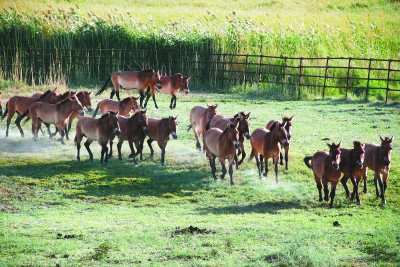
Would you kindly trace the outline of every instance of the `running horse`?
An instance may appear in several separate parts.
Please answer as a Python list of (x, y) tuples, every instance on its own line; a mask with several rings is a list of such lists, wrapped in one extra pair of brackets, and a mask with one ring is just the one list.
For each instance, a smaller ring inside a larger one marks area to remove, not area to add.
[[(313, 170), (314, 176), (317, 186), (319, 193), (319, 201), (322, 202), (322, 185), (324, 188), (324, 200), (327, 201), (329, 200), (328, 194), (329, 194), (328, 184), (331, 183), (330, 203), (330, 207), (332, 208), (336, 192), (336, 189), (341, 177), (341, 171), (339, 170), (339, 166), (341, 159), (341, 153), (340, 149), (341, 143), (340, 141), (339, 144), (331, 143), (333, 144), (327, 144), (329, 148), (329, 153), (325, 151), (321, 151), (317, 152), (312, 156), (305, 157), (304, 160), (306, 166)], [(311, 165), (309, 162), (311, 159)]]
[(236, 154), (236, 149), (239, 148), (239, 132), (237, 128), (238, 126), (238, 119), (233, 122), (227, 123), (224, 130), (217, 128), (212, 128), (208, 129), (204, 135), (204, 146), (206, 151), (206, 155), (209, 160), (210, 165), (212, 174), (215, 180), (217, 180), (216, 174), (215, 160), (217, 156), (222, 166), (222, 173), (220, 177), (222, 181), (226, 174), (225, 160), (228, 160), (229, 167), (230, 183), (232, 185), (234, 185), (233, 178), (233, 170), (232, 166), (234, 162)]
[[(141, 108), (143, 103), (144, 97), (144, 91), (150, 86), (158, 89), (162, 89), (162, 84), (160, 80), (159, 72), (152, 70), (144, 70), (140, 71), (133, 72), (129, 71), (117, 71), (107, 78), (102, 87), (95, 95), (100, 95), (107, 87), (107, 86), (110, 81), (113, 83), (114, 87), (109, 98), (112, 99), (115, 93), (118, 100), (120, 100), (119, 93), (119, 89), (122, 88), (129, 90), (133, 89), (137, 89), (140, 94), (140, 106)], [(153, 94), (153, 100), (155, 104), (156, 108), (158, 108), (155, 98), (155, 94)]]
[[(292, 127), (292, 120), (294, 116), (293, 114), (293, 116), (289, 118), (285, 116), (286, 117), (282, 117), (282, 123), (286, 123), (285, 129), (286, 129), (289, 142), (291, 140), (292, 132), (291, 133)], [(285, 169), (288, 170), (288, 159), (289, 147), (286, 147), (285, 150)], [(267, 123), (266, 128), (267, 129), (271, 131), (274, 126), (276, 122), (275, 120), (272, 120)], [(280, 165), (283, 165), (283, 156), (281, 152), (280, 155)]]
[(96, 116), (99, 109), (102, 115), (109, 111), (117, 112), (118, 111), (120, 116), (129, 117), (130, 117), (130, 113), (131, 109), (135, 114), (136, 111), (140, 109), (138, 99), (140, 98), (131, 97), (127, 97), (120, 101), (116, 101), (109, 99), (105, 99), (99, 102), (94, 112), (93, 117), (93, 118)]
[[(379, 199), (380, 196), (382, 200), (382, 204), (386, 204), (385, 192), (387, 188), (387, 182), (389, 174), (390, 169), (391, 157), (391, 153), (393, 148), (392, 143), (395, 137), (387, 138), (389, 137), (383, 138), (380, 135), (381, 144), (380, 146), (376, 144), (370, 143), (365, 144), (364, 168), (363, 169), (364, 189), (364, 193), (367, 193), (367, 169), (370, 168), (374, 173), (374, 183), (376, 191), (376, 195)], [(378, 184), (379, 183), (380, 191), (379, 193)]]
[(89, 157), (92, 162), (93, 159), (93, 154), (90, 149), (90, 144), (94, 141), (98, 141), (98, 142), (102, 148), (101, 152), (101, 156), (100, 163), (108, 163), (108, 153), (107, 143), (115, 137), (115, 135), (119, 135), (121, 131), (119, 125), (117, 116), (119, 112), (114, 112), (110, 111), (103, 115), (98, 119), (86, 116), (81, 117), (78, 121), (76, 126), (76, 130), (75, 143), (77, 147), (77, 160), (80, 161), (80, 155), (81, 141), (85, 135), (87, 139), (84, 144), (89, 154)]
[[(196, 147), (200, 152), (201, 150), (201, 146), (199, 140), (199, 136), (203, 134), (203, 145), (204, 145), (204, 134), (206, 131), (206, 126), (209, 121), (216, 115), (216, 112), (218, 105), (208, 105), (207, 103), (207, 107), (201, 106), (197, 106), (193, 107), (190, 113), (190, 124), (187, 130), (188, 132), (191, 128), (192, 129), (196, 139)], [(203, 146), (203, 150), (204, 150), (204, 146)]]
[[(191, 78), (180, 73), (176, 73), (176, 74), (169, 76), (161, 76), (160, 79), (162, 86), (160, 90), (159, 91), (160, 93), (167, 94), (171, 95), (170, 108), (171, 109), (175, 109), (177, 100), (176, 93), (180, 90), (182, 89), (184, 93), (188, 94), (189, 93), (189, 89), (188, 84), (190, 79)], [(151, 95), (153, 96), (153, 100), (155, 101), (154, 94), (155, 96), (155, 87), (153, 84), (148, 87), (151, 91)], [(150, 91), (148, 91), (147, 94), (146, 100), (144, 104), (144, 107), (146, 107), (149, 99), (150, 97)], [(155, 105), (157, 104), (154, 101)]]
[(250, 138), (252, 149), (251, 155), (249, 161), (255, 156), (260, 179), (262, 178), (261, 175), (263, 168), (263, 159), (265, 159), (265, 171), (264, 176), (267, 176), (268, 172), (268, 159), (271, 158), (274, 160), (275, 169), (276, 183), (280, 182), (279, 181), (278, 174), (278, 162), (280, 155), (282, 145), (285, 148), (290, 145), (285, 127), (287, 123), (282, 123), (276, 122), (274, 127), (272, 131), (267, 130), (266, 128), (259, 128), (254, 131), (253, 132)]

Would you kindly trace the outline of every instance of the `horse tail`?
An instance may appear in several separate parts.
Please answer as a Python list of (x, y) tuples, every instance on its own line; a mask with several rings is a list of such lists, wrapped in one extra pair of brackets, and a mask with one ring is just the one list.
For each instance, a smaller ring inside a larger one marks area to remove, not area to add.
[(308, 156), (303, 159), (303, 160), (307, 167), (309, 167), (311, 170), (312, 167), (309, 161), (312, 160), (312, 156)]
[(101, 103), (98, 103), (96, 108), (94, 112), (92, 117), (93, 117), (94, 119), (97, 114), (99, 108), (99, 104)]
[(187, 129), (187, 133), (188, 132), (192, 129), (192, 125), (189, 125)]
[(106, 80), (103, 85), (101, 89), (96, 93), (96, 96), (100, 95), (106, 88), (111, 79), (112, 76), (110, 75)]
[(211, 120), (209, 120), (206, 124), (206, 131), (210, 128)]
[(255, 156), (254, 153), (254, 149), (252, 149), (251, 152), (250, 156), (248, 160), (249, 161), (251, 161), (254, 157)]
[(2, 116), (1, 118), (2, 122), (8, 113), (8, 102), (6, 103), (6, 107), (5, 111)]

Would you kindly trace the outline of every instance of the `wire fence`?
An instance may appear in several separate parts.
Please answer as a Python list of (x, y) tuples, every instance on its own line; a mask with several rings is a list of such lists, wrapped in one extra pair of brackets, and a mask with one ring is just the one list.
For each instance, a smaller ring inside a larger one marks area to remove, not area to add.
[(400, 60), (393, 59), (324, 57), (292, 57), (238, 54), (182, 53), (178, 50), (170, 51), (123, 49), (36, 49), (2, 48), (0, 55), (0, 74), (7, 79), (22, 79), (31, 83), (43, 83), (47, 80), (64, 79), (68, 82), (91, 81), (101, 82), (112, 73), (118, 70), (131, 70), (154, 69), (158, 70), (163, 74), (169, 75), (179, 72), (192, 76), (191, 83), (209, 88), (221, 88), (233, 86), (239, 86), (245, 91), (251, 87), (256, 90), (265, 85), (273, 85), (283, 92), (287, 92), (292, 96), (300, 98), (303, 89), (313, 90), (325, 97), (327, 89), (338, 90), (347, 96), (350, 92), (360, 95), (364, 95), (367, 100), (372, 90), (385, 90), (385, 102), (388, 102), (389, 92), (400, 92)]

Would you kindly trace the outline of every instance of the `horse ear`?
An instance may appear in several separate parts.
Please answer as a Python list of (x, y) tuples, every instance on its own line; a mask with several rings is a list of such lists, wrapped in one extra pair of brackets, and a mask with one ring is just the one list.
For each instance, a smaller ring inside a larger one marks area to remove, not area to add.
[(275, 127), (279, 127), (279, 121), (276, 121), (275, 123)]
[(187, 78), (188, 82), (191, 78), (191, 76), (190, 76)]
[(173, 119), (176, 120), (177, 120), (178, 115)]
[(92, 95), (93, 91), (91, 91), (90, 90), (89, 95)]
[(379, 136), (381, 141), (385, 141), (384, 140), (380, 134)]
[(342, 143), (342, 142), (341, 140), (337, 146), (339, 149), (340, 147)]
[(284, 128), (286, 126), (287, 122), (284, 122), (282, 126), (280, 127)]
[(247, 115), (244, 116), (248, 119), (251, 113), (250, 111)]
[(393, 142), (394, 138), (394, 137), (393, 135), (389, 141), (392, 142)]
[(119, 112), (119, 109), (116, 113), (115, 111), (115, 116), (118, 116)]
[(218, 104), (217, 104), (214, 106), (215, 110), (218, 106)]
[(292, 121), (292, 120), (295, 115), (294, 115), (288, 119), (290, 120), (288, 121)]
[(326, 143), (331, 150), (331, 147), (336, 144), (334, 143), (332, 143), (332, 145), (326, 142)]

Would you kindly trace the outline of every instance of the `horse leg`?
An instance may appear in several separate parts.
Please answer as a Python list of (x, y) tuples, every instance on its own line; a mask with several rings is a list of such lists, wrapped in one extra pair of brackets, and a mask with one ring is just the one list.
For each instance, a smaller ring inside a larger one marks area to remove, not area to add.
[(283, 160), (283, 155), (281, 150), (279, 155), (280, 165), (284, 165)]
[(8, 118), (7, 120), (6, 129), (6, 137), (8, 137), (9, 131), (9, 126), (11, 122), (11, 119)]
[(336, 189), (338, 184), (338, 181), (337, 181), (333, 183), (331, 183), (331, 191), (330, 196), (331, 200), (330, 204), (330, 208), (333, 208), (333, 204), (335, 196)]
[(263, 169), (262, 164), (262, 155), (259, 155), (259, 158), (257, 154), (257, 156), (255, 156), (257, 169), (258, 169), (259, 177), (260, 181), (262, 179), (262, 175), (261, 174)]
[(81, 142), (79, 141), (76, 142), (77, 150), (77, 160), (80, 161), (80, 154)]
[(363, 192), (366, 193), (367, 193), (367, 169), (365, 169), (365, 173), (362, 174), (363, 181), (364, 187), (364, 188)]
[(354, 198), (355, 196), (358, 205), (361, 205), (361, 203), (358, 192), (358, 183), (360, 182), (355, 179), (357, 178), (352, 177), (351, 180), (353, 184), (353, 191), (351, 196), (351, 200), (355, 199)]
[(156, 101), (155, 95), (153, 95), (152, 98), (156, 109), (158, 109), (158, 107)]
[(112, 99), (113, 98), (115, 94), (115, 90), (113, 88), (110, 95), (110, 99)]
[(239, 157), (241, 153), (242, 157), (238, 164), (241, 165), (244, 160), (245, 156), (246, 158), (246, 154), (245, 152), (243, 143), (241, 142), (238, 152), (237, 156)]
[(379, 198), (380, 196), (379, 190), (378, 187), (378, 182), (380, 175), (379, 173), (375, 172), (374, 175), (374, 183), (376, 191), (376, 197)]
[(143, 103), (145, 96), (143, 92), (144, 91), (139, 91), (139, 96), (140, 94), (139, 100), (140, 104), (140, 108), (143, 108)]
[(170, 109), (173, 109), (173, 103), (174, 99), (172, 95), (170, 103)]
[(265, 164), (265, 168), (264, 177), (267, 177), (269, 170), (269, 159), (264, 157), (263, 157)]
[(380, 195), (380, 196), (382, 200), (382, 204), (386, 204), (386, 200), (384, 194), (384, 187), (381, 175), (379, 173), (378, 181), (380, 189), (381, 194)]
[(15, 123), (17, 126), (21, 135), (21, 137), (24, 137), (24, 133), (22, 128), (20, 124), (20, 123), (23, 118), (19, 113), (18, 116), (15, 122)]
[(383, 178), (384, 192), (386, 192), (387, 186), (387, 182), (389, 173), (383, 173)]
[(285, 149), (285, 169), (288, 170), (288, 154), (289, 150), (287, 149)]
[(324, 191), (324, 200), (327, 201), (329, 200), (329, 195), (328, 197), (329, 193), (328, 186), (328, 181), (327, 183), (324, 179), (322, 182), (323, 183)]
[(173, 109), (175, 109), (176, 108), (177, 98), (175, 94), (174, 97), (174, 102)]
[(138, 151), (137, 153), (139, 154), (140, 152), (140, 159), (142, 162), (143, 158), (142, 153), (143, 151), (144, 139), (145, 138), (141, 139), (138, 141), (138, 145), (136, 146)]
[(238, 157), (235, 152), (234, 158), (236, 169), (237, 171), (239, 169), (238, 158)]
[(147, 142), (151, 152), (150, 154), (150, 158), (153, 159), (154, 151), (151, 144), (154, 140), (150, 139), (148, 139)]
[(119, 142), (117, 144), (118, 156), (119, 160), (122, 160), (121, 150), (123, 142), (123, 140), (119, 140)]
[(322, 202), (323, 198), (322, 200), (322, 184), (321, 179), (320, 179), (316, 176), (315, 175), (315, 179), (319, 193), (319, 202)]
[(116, 96), (118, 100), (119, 102), (120, 100), (119, 90), (117, 88), (116, 92)]
[(112, 159), (112, 152), (113, 154), (112, 148), (113, 144), (113, 140), (110, 140), (109, 144), (110, 142), (110, 151), (107, 156), (109, 160), (111, 157)]
[(161, 144), (163, 143), (158, 142), (158, 144), (161, 150), (161, 165), (164, 165), (165, 159), (165, 154), (166, 144)]
[(133, 145), (133, 141), (132, 140), (128, 140), (129, 146), (131, 151), (131, 155), (129, 155), (133, 158), (134, 164), (137, 164), (136, 157), (136, 153)]
[(219, 158), (222, 168), (222, 173), (220, 177), (222, 181), (224, 179), (227, 172), (225, 165), (225, 160), (221, 158)]
[(61, 137), (60, 140), (61, 138), (61, 144), (65, 144), (64, 139), (65, 132), (64, 130), (65, 126), (62, 124), (60, 123), (55, 126), (58, 128), (58, 129), (60, 133)]
[[(50, 138), (55, 135), (58, 131), (58, 129), (56, 126), (56, 131), (53, 136), (51, 133), (50, 128), (50, 124), (48, 123), (44, 123), (47, 129), (49, 135), (49, 139)], [(44, 133), (41, 127), (40, 128), (40, 129), (43, 135), (44, 135)]]
[(215, 180), (217, 180), (216, 173), (215, 175), (216, 171), (215, 164), (215, 158), (216, 158), (207, 148), (206, 150), (206, 155), (209, 160), (209, 163), (211, 168), (211, 172), (214, 179)]
[(232, 159), (227, 163), (229, 163), (229, 167), (230, 183), (232, 185), (234, 185), (233, 178), (233, 167), (232, 167), (234, 160)]
[[(101, 153), (101, 157), (100, 162), (101, 164), (109, 162), (108, 161), (108, 155), (107, 157), (108, 152), (107, 143), (100, 145), (102, 146)], [(103, 160), (104, 158), (104, 162)]]
[(345, 175), (343, 175), (342, 179), (341, 177), (341, 182), (345, 190), (345, 194), (347, 199), (351, 198), (350, 197), (350, 193), (347, 185), (347, 181), (349, 177)]
[(87, 139), (87, 140), (84, 144), (84, 145), (88, 152), (89, 156), (89, 160), (92, 161), (93, 161), (93, 154), (91, 150), (90, 149), (90, 145), (93, 141), (89, 139)]
[(278, 170), (278, 159), (279, 161), (278, 157), (275, 161), (276, 161), (275, 164), (275, 169), (276, 183), (279, 183)]

